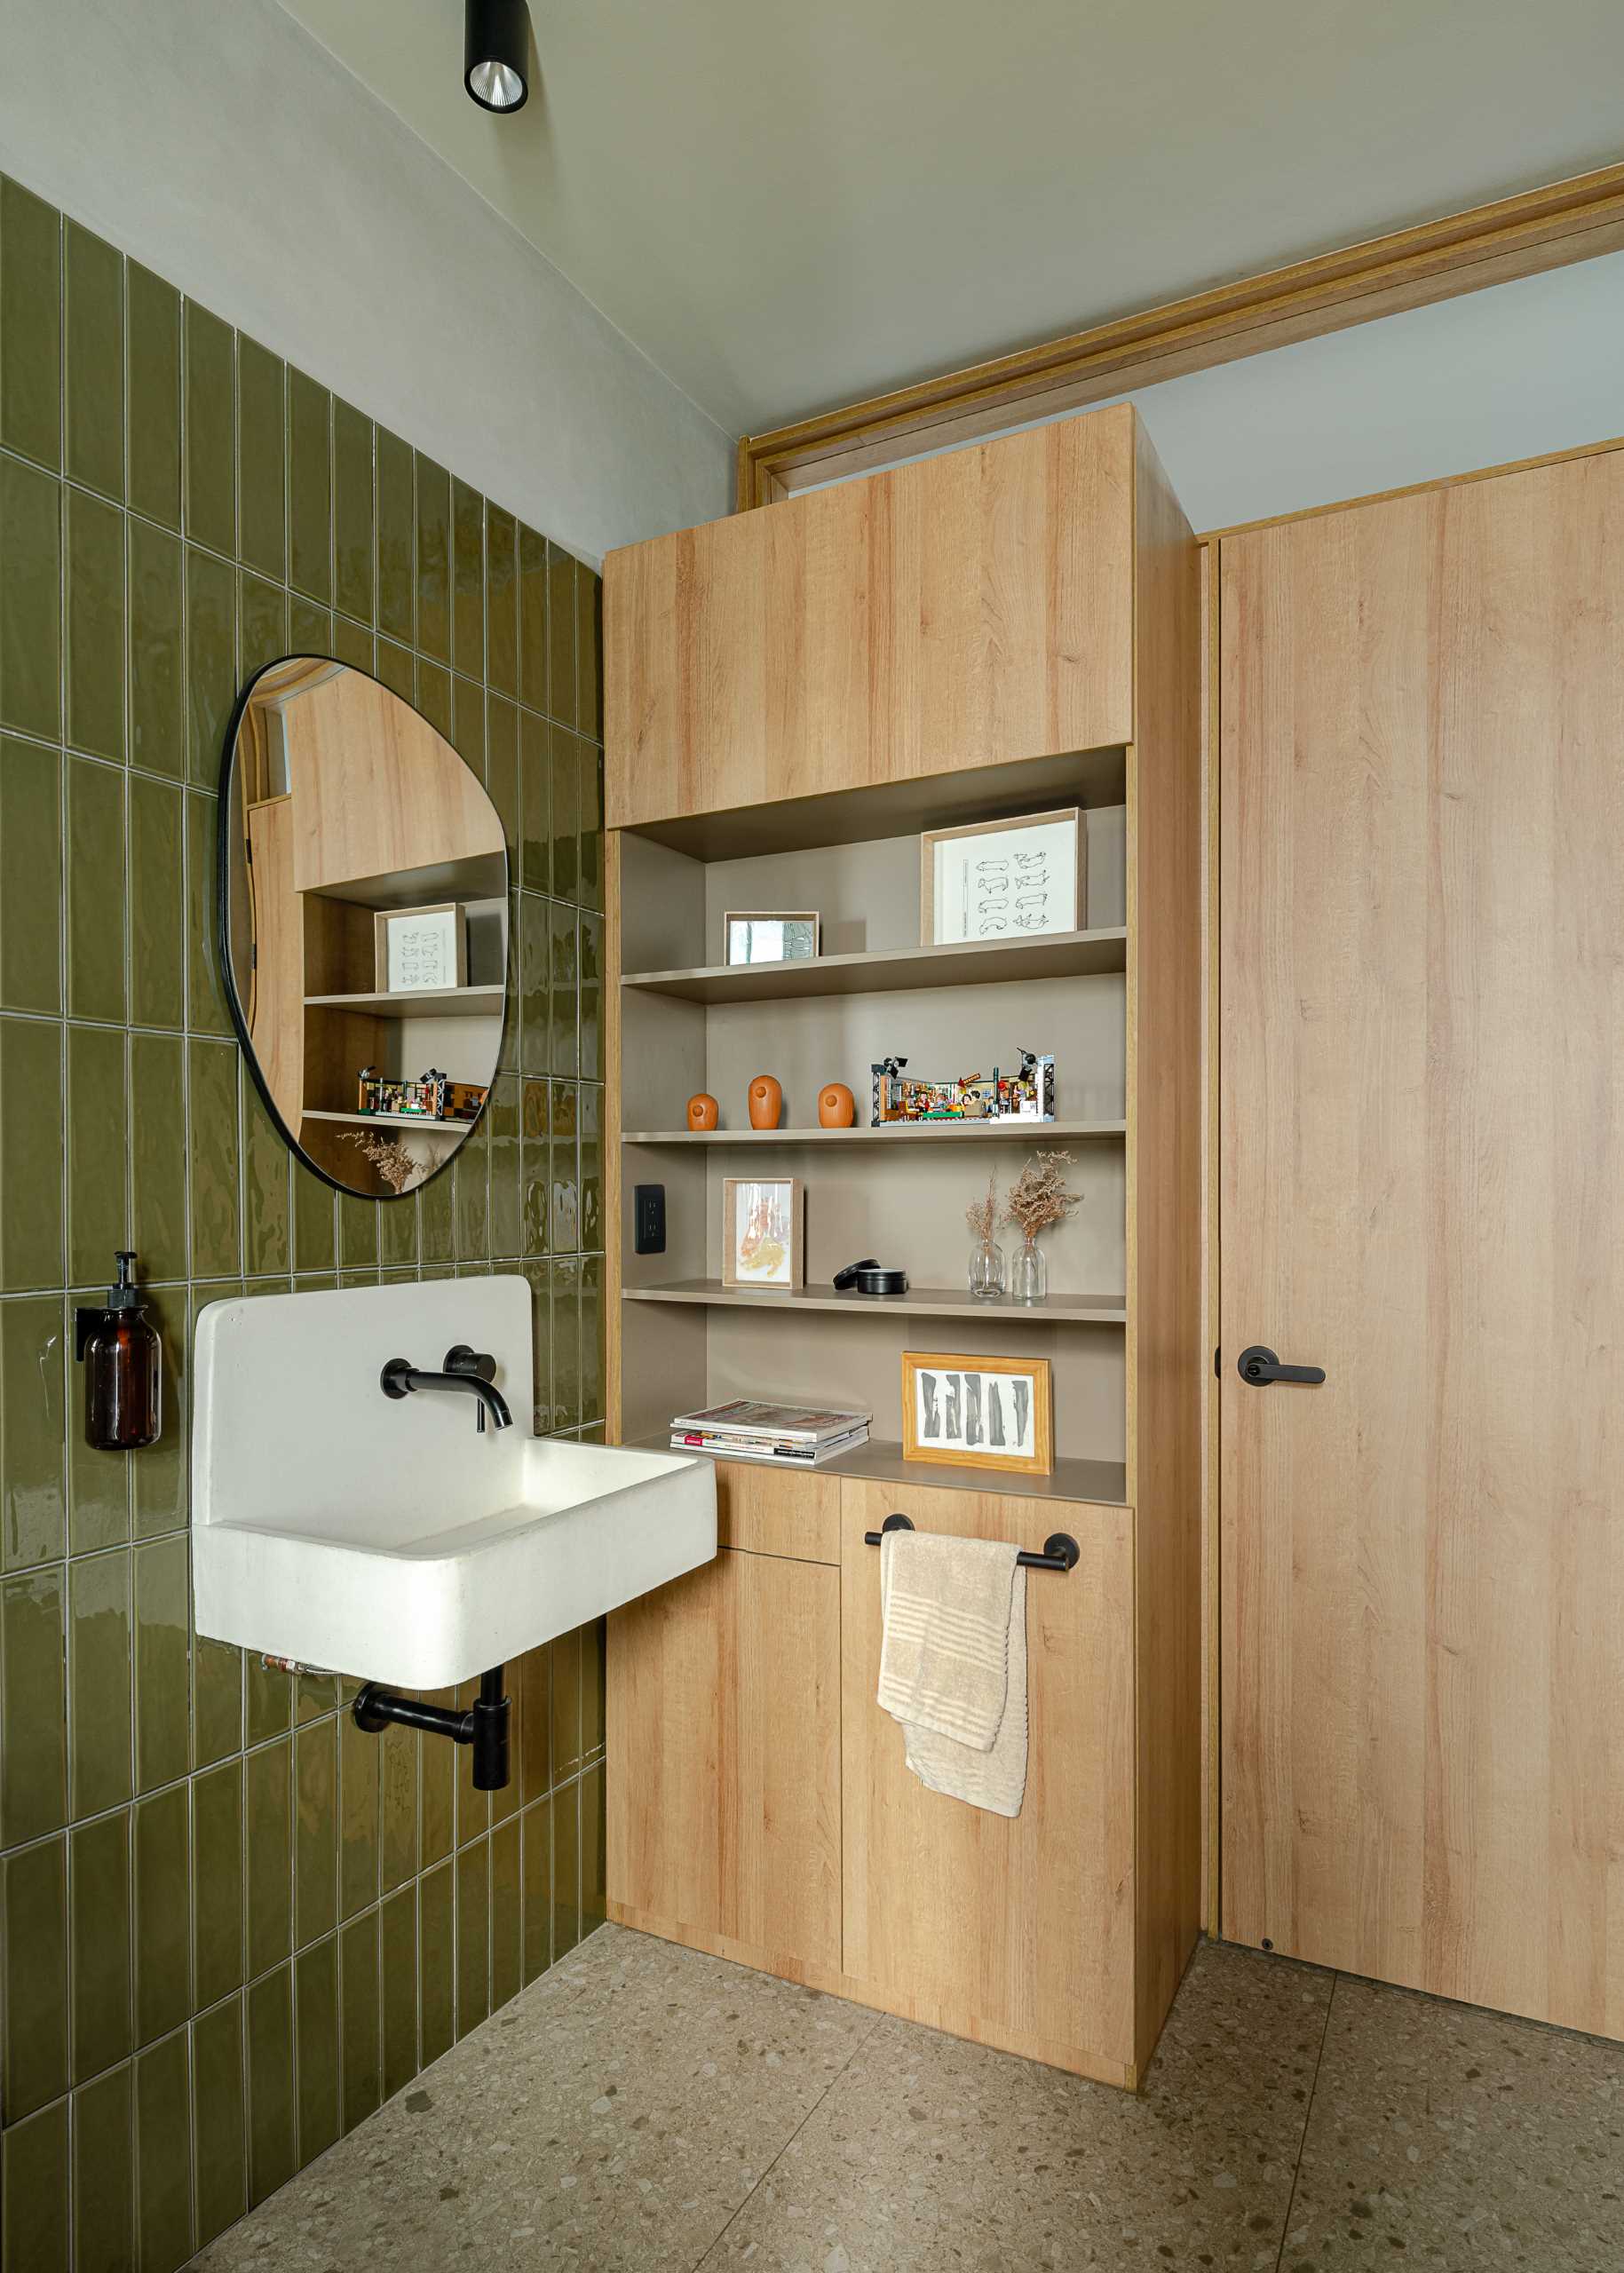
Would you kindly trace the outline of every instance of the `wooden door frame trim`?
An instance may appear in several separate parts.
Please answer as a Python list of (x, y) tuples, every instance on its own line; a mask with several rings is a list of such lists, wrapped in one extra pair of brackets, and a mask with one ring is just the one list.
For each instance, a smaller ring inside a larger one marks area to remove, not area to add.
[(777, 502), (817, 483), (881, 467), (909, 455), (983, 439), (993, 432), (1253, 354), (1624, 248), (1624, 167), (1622, 162), (1211, 289), (740, 440), (736, 511)]

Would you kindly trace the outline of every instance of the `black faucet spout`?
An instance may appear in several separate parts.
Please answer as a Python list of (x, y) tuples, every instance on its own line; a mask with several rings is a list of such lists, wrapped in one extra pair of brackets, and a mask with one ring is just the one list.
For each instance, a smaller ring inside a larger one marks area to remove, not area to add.
[(476, 1429), (483, 1434), (488, 1417), (497, 1430), (511, 1426), (511, 1414), (505, 1399), (490, 1377), (495, 1373), (495, 1362), (459, 1347), (448, 1355), (447, 1370), (421, 1370), (404, 1358), (391, 1358), (381, 1370), (380, 1386), (385, 1395), (396, 1400), (422, 1390), (455, 1392), (472, 1396), (477, 1401)]

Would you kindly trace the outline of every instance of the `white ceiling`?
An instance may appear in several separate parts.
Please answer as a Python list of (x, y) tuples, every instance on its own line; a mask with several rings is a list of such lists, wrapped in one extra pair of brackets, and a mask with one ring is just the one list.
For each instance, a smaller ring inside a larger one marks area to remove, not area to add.
[(754, 432), (1028, 342), (1615, 160), (1623, 147), (1624, 7), (1611, 0), (531, 0), (540, 76), (526, 111), (504, 121), (479, 113), (461, 91), (463, 0), (285, 0), (281, 3), (730, 433)]

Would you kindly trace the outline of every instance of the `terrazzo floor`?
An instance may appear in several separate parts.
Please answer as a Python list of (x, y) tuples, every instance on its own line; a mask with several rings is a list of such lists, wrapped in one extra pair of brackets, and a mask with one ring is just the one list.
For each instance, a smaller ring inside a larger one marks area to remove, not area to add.
[(1236, 2267), (1279, 2273), (1414, 2263), (1433, 2273), (1615, 2273), (1624, 2262), (1624, 2048), (1218, 1944), (1201, 1944), (1187, 1974), (1142, 2095), (1132, 2098), (608, 1925), (193, 2261), (211, 2273), (406, 2273), (477, 2262), (510, 2273), (563, 2266), (605, 2272), (1021, 2273), (1021, 2269)]

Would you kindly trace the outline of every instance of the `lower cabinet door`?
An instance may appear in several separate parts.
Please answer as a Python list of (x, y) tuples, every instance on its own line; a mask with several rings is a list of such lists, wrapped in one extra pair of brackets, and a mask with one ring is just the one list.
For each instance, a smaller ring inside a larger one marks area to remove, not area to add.
[(840, 1958), (840, 1573), (833, 1565), (722, 1549), (712, 1563), (616, 1612), (608, 1622), (608, 1889), (611, 1900), (639, 1913), (639, 1922), (684, 1934), (725, 1938), (763, 1961), (838, 1968)]
[[(844, 1971), (889, 2008), (994, 2043), (1114, 2078), (1134, 2063), (1133, 1573), (1131, 1512), (1125, 1508), (1036, 1500), (956, 1488), (926, 1489), (842, 1480)], [(903, 1728), (875, 1703), (881, 1649), (880, 1552), (864, 1542), (891, 1512), (906, 1513), (918, 1530), (1010, 1541), (1034, 1550), (1056, 1530), (1075, 1535), (1081, 1557), (1071, 1572), (1026, 1572), (1029, 1760), (1019, 1815), (1005, 1818), (929, 1790), (907, 1768)]]

